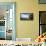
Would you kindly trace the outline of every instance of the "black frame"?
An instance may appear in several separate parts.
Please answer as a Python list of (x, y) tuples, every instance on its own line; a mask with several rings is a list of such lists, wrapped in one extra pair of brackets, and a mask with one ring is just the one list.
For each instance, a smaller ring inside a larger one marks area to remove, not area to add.
[[(33, 13), (24, 13), (20, 13), (20, 20), (33, 20)], [(28, 18), (22, 18), (22, 16), (21, 18), (22, 14), (26, 15), (26, 14), (30, 17)]]

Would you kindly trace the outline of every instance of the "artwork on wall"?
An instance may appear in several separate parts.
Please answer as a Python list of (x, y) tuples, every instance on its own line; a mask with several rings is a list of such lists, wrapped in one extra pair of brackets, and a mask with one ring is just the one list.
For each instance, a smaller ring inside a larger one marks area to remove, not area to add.
[(39, 4), (46, 4), (46, 0), (39, 0)]
[(20, 20), (33, 20), (33, 13), (20, 13)]

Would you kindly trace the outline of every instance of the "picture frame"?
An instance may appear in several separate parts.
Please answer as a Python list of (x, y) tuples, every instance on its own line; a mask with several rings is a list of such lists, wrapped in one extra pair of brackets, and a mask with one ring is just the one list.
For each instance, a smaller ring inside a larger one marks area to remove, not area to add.
[(33, 13), (20, 13), (20, 20), (33, 20)]
[(38, 0), (39, 4), (46, 4), (46, 0)]

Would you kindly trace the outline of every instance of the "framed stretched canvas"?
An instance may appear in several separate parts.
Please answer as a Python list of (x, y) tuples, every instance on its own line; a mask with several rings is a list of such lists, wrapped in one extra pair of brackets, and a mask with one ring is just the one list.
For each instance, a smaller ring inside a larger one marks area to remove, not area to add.
[(33, 13), (20, 13), (20, 20), (33, 20)]

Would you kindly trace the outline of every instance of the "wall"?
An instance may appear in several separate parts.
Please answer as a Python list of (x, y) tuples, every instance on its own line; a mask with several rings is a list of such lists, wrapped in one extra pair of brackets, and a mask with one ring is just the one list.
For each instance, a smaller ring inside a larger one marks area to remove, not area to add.
[[(46, 10), (46, 5), (42, 4), (44, 5), (40, 4), (38, 4), (38, 0), (2, 0), (4, 1), (0, 1), (1, 2), (16, 2), (16, 37), (19, 38), (26, 38), (24, 37), (29, 38), (36, 38), (38, 36), (39, 32), (39, 10)], [(21, 21), (20, 18), (20, 13), (22, 12), (26, 12), (33, 13), (34, 17), (34, 20), (32, 21)]]
[[(18, 7), (17, 12), (17, 16), (15, 17), (19, 17), (17, 19), (17, 37), (19, 38), (23, 37), (21, 38), (26, 38), (24, 37), (29, 38), (36, 38), (38, 35), (39, 29), (38, 25), (39, 27), (38, 23), (39, 25), (38, 18), (38, 7), (37, 0), (36, 1), (34, 0), (20, 0), (16, 2), (17, 4), (17, 9)], [(22, 12), (26, 12), (33, 13), (34, 17), (34, 20), (32, 21), (22, 21), (18, 20), (20, 19), (20, 13)]]

